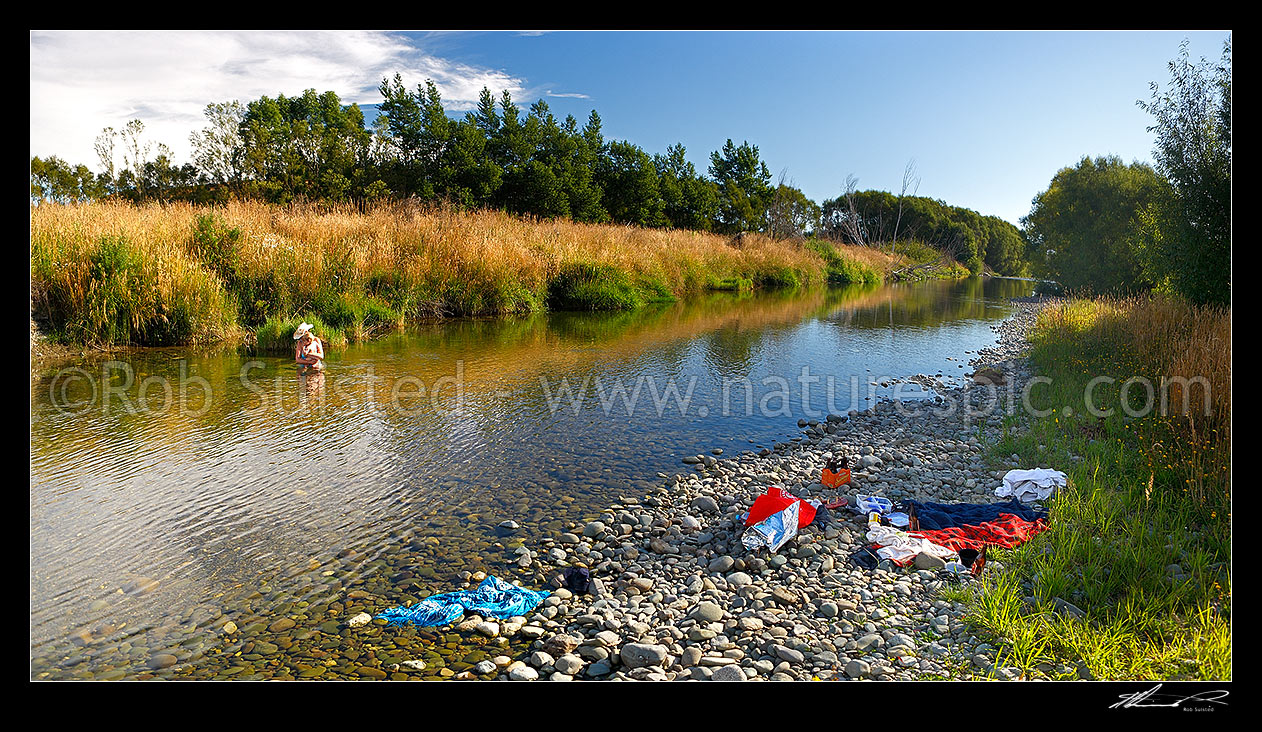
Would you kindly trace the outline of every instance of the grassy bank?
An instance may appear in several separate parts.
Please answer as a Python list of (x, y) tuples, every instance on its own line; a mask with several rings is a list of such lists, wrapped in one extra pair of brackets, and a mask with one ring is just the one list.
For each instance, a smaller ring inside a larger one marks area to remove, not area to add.
[(125, 204), (43, 205), (31, 209), (32, 305), (59, 340), (71, 343), (169, 345), (257, 336), (261, 345), (270, 346), (288, 326), (302, 320), (319, 324), (332, 341), (360, 339), (425, 317), (527, 313), (548, 310), (626, 310), (703, 291), (815, 286), (830, 282), (874, 282), (907, 260), (872, 250), (820, 242), (779, 241), (748, 234), (737, 239), (704, 233), (525, 219), (500, 213), (423, 209), (402, 204), (365, 213), (349, 209), (271, 206), (252, 202), (236, 202), (212, 209), (184, 204), (133, 206)]
[[(1229, 311), (1201, 308), (1165, 298), (1119, 300), (1072, 300), (1043, 310), (1033, 335), (1031, 358), (1037, 372), (1053, 381), (1033, 387), (1032, 407), (1055, 410), (1019, 430), (1012, 423), (992, 450), (997, 463), (1018, 454), (1023, 466), (1044, 465), (1066, 471), (1072, 484), (1054, 500), (1049, 531), (1014, 551), (996, 554), (1007, 569), (986, 580), (984, 591), (973, 599), (973, 622), (992, 632), (1007, 651), (1002, 663), (1027, 668), (1038, 666), (1055, 676), (1119, 679), (1231, 679), (1231, 336)], [(1204, 378), (1204, 382), (1167, 388), (1168, 407), (1162, 415), (1162, 377)], [(1100, 375), (1117, 381), (1099, 383), (1091, 392), (1093, 405), (1113, 413), (1102, 418), (1088, 414), (1088, 384)], [(1132, 384), (1123, 403), (1124, 382), (1138, 376), (1153, 384), (1153, 412), (1142, 411), (1148, 394), (1141, 381)], [(1081, 610), (1086, 617), (1056, 609), (1058, 598)]]

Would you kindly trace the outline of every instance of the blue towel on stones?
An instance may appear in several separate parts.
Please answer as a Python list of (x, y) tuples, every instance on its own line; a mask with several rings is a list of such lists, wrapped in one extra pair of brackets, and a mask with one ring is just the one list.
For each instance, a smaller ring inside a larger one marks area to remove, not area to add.
[(409, 623), (420, 626), (441, 626), (455, 622), (461, 618), (466, 611), (474, 612), (486, 617), (505, 618), (525, 615), (539, 605), (551, 593), (534, 591), (511, 584), (489, 575), (476, 589), (434, 595), (424, 599), (413, 605), (394, 608), (376, 615), (394, 625)]
[(1013, 514), (1027, 521), (1033, 521), (1039, 518), (1045, 518), (1048, 514), (1046, 509), (1028, 506), (1016, 501), (990, 504), (946, 504), (927, 502), (907, 501), (902, 505), (905, 511), (915, 506), (920, 529), (928, 531), (983, 523), (995, 520), (1002, 514)]

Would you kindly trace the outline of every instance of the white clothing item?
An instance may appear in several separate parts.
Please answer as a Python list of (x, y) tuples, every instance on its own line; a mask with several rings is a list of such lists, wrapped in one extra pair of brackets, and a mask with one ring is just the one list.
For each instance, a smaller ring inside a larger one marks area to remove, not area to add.
[(890, 527), (870, 524), (866, 537), (871, 542), (881, 548), (877, 551), (877, 555), (901, 563), (903, 558), (912, 557), (920, 553), (926, 553), (941, 558), (954, 557), (957, 553), (950, 549), (933, 543), (922, 537), (918, 537)]
[(1004, 475), (1003, 485), (995, 490), (996, 497), (1011, 497), (1026, 503), (1043, 500), (1054, 493), (1056, 489), (1067, 485), (1067, 477), (1063, 472), (1049, 469), (1034, 469), (1032, 470), (1010, 470)]
[(904, 564), (906, 560), (912, 560), (919, 554), (924, 553), (944, 559), (956, 557), (956, 553), (950, 549), (934, 544), (926, 539), (913, 537), (908, 543), (880, 547), (876, 552), (878, 556), (890, 559), (899, 564)]

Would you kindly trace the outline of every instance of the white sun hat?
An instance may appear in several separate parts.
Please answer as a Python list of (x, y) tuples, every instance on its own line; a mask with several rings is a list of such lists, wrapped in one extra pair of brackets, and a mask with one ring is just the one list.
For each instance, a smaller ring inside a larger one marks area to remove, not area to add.
[(295, 331), (293, 335), (293, 340), (298, 340), (305, 336), (313, 327), (310, 323), (303, 322)]

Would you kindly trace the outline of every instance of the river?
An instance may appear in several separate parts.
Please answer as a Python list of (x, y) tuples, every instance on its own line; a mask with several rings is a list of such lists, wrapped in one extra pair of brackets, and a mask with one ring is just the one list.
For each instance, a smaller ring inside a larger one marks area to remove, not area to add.
[[(1008, 298), (1031, 294), (1031, 281), (972, 279), (800, 292), (720, 293), (628, 313), (554, 313), (524, 318), (443, 321), (329, 352), (324, 374), (298, 375), (291, 359), (224, 348), (147, 350), (52, 366), (32, 377), (30, 518), (32, 678), (201, 678), (336, 677), (364, 654), (401, 659), (434, 644), (465, 661), (483, 654), (463, 639), (410, 633), (376, 646), (345, 631), (342, 619), (360, 604), (380, 608), (454, 588), (463, 569), (530, 581), (528, 573), (516, 574), (514, 548), (594, 515), (611, 502), (634, 499), (663, 475), (687, 470), (680, 458), (701, 454), (732, 457), (799, 437), (798, 421), (864, 408), (880, 397), (925, 397), (892, 379), (920, 374), (962, 377), (968, 354), (994, 341), (990, 325), (1009, 314)], [(521, 526), (512, 532), (498, 527), (510, 519)]]

